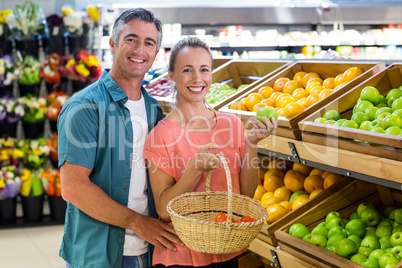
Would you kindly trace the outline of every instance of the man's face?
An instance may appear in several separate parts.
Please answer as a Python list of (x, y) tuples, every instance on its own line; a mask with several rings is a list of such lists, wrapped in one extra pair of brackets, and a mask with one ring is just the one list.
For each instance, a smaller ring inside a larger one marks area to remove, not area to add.
[(130, 78), (138, 78), (142, 79), (147, 71), (151, 68), (157, 53), (157, 38), (158, 34), (156, 26), (152, 23), (148, 23), (137, 19), (133, 19), (126, 24), (119, 35), (119, 40), (117, 44), (110, 40), (111, 51), (114, 56), (114, 62), (120, 74), (121, 75)]

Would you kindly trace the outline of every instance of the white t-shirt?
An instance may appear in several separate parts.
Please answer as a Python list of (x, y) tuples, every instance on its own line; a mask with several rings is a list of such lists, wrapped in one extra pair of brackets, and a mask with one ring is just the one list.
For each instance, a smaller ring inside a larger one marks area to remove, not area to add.
[[(148, 215), (148, 207), (147, 186), (146, 171), (143, 159), (143, 151), (148, 132), (148, 127), (145, 103), (143, 96), (141, 94), (141, 99), (138, 101), (134, 101), (128, 100), (125, 105), (130, 111), (133, 130), (133, 142), (132, 165), (128, 203), (127, 207), (143, 215)], [(126, 229), (123, 255), (128, 256), (136, 256), (141, 255), (147, 252), (148, 243), (136, 235), (132, 230)]]

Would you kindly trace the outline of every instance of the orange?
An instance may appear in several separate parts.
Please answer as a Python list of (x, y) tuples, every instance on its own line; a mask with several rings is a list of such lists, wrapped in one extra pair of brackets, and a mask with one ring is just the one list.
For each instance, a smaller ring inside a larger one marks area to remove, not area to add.
[(267, 170), (263, 168), (259, 168), (258, 171), (259, 175), (259, 179), (261, 180), (265, 179), (264, 178), (265, 173)]
[(290, 197), (292, 193), (285, 187), (278, 187), (274, 192), (274, 196), (281, 200), (282, 201), (289, 201)]
[(283, 178), (284, 176), (284, 174), (282, 170), (280, 169), (274, 168), (270, 168), (272, 169), (267, 170), (265, 174), (264, 175), (264, 181), (266, 177), (266, 176), (273, 175), (279, 176), (279, 177)]
[(279, 105), (280, 108), (285, 108), (288, 104), (293, 103), (296, 101), (292, 98), (294, 97), (288, 96), (284, 96), (286, 97), (281, 98)]
[(236, 102), (234, 102), (234, 103), (230, 105), (230, 109), (239, 110), (248, 111), (248, 110), (245, 104), (244, 104), (240, 101)]
[(277, 111), (278, 116), (284, 116), (284, 108), (279, 108)]
[(287, 93), (283, 93), (277, 97), (275, 101), (275, 107), (280, 107), (280, 103), (282, 99), (283, 98), (287, 96), (289, 96), (290, 98), (291, 95)]
[(298, 196), (295, 200), (292, 205), (292, 210), (296, 209), (298, 207), (304, 203), (309, 200), (309, 195), (302, 195)]
[(283, 180), (282, 178), (276, 175), (270, 174), (266, 176), (264, 174), (264, 180), (263, 184), (265, 191), (269, 192), (273, 192), (278, 188), (284, 185)]
[(349, 82), (344, 82), (340, 84), (335, 87), (334, 90), (335, 91), (341, 88)]
[(309, 73), (308, 73), (303, 77), (302, 82), (303, 86), (306, 87), (308, 83), (309, 80), (313, 78), (320, 78), (320, 77), (317, 73), (311, 72)]
[(306, 104), (307, 98), (302, 98), (296, 101), (296, 102), (301, 104), (302, 105), (306, 107)]
[(318, 100), (319, 102), (319, 94), (312, 94), (308, 96), (306, 100), (306, 107), (309, 107), (316, 103)]
[(301, 72), (297, 72), (293, 77), (293, 80), (295, 80), (301, 83), (302, 85), (302, 80), (303, 78), (307, 73), (303, 71), (299, 71)]
[(284, 109), (284, 114), (287, 119), (291, 118), (300, 113), (306, 109), (303, 105), (299, 103), (293, 102), (294, 103), (289, 103)]
[(293, 165), (293, 170), (295, 170), (301, 172), (303, 175), (308, 176), (313, 168), (309, 166), (303, 164), (297, 163), (295, 162)]
[(258, 109), (262, 107), (267, 107), (268, 105), (264, 103), (260, 102), (260, 103), (255, 104), (252, 110), (253, 112), (257, 112)]
[(315, 190), (311, 193), (310, 194), (309, 199), (313, 198), (315, 196), (321, 192), (322, 191), (324, 190), (322, 189), (318, 189), (316, 190)]
[(290, 82), (290, 79), (286, 77), (281, 77), (283, 78), (279, 78), (275, 81), (273, 89), (274, 89), (274, 91), (278, 92), (282, 92), (284, 86), (289, 80)]
[(310, 173), (309, 175), (320, 175), (321, 176), (324, 172), (325, 171), (320, 169), (314, 168)]
[(324, 188), (323, 185), (324, 180), (323, 179), (320, 175), (311, 175), (307, 177), (306, 176), (304, 183), (304, 188), (306, 192), (311, 193), (315, 190)]
[(319, 94), (321, 91), (325, 89), (325, 87), (323, 86), (316, 86), (312, 88), (311, 87), (310, 94)]
[(338, 174), (330, 173), (332, 174), (330, 174), (325, 177), (323, 187), (324, 185), (324, 189), (326, 189), (333, 184), (341, 180), (342, 178), (342, 176)]
[(334, 92), (332, 89), (326, 89), (322, 90), (319, 94), (319, 98), (320, 100), (326, 97)]
[(265, 190), (263, 186), (262, 185), (258, 185), (255, 191), (253, 199), (258, 200), (260, 201), (265, 192)]
[(316, 82), (320, 84), (321, 86), (323, 82), (324, 81), (320, 78), (316, 77), (315, 78), (311, 78), (307, 83), (307, 85), (311, 83)]
[(283, 201), (279, 203), (279, 204), (285, 208), (289, 213), (292, 209), (292, 203), (291, 203), (288, 201)]
[(328, 171), (324, 171), (321, 175), (322, 178), (324, 179), (330, 174), (332, 173)]
[(246, 102), (247, 98), (244, 98), (239, 101), (244, 104), (246, 107), (247, 109)]
[(320, 83), (316, 82), (311, 82), (313, 83), (309, 83), (305, 88), (305, 90), (308, 94), (312, 94), (310, 92), (312, 88), (316, 87), (317, 86), (322, 86)]
[(263, 87), (259, 89), (258, 92), (259, 93), (262, 95), (263, 95), (264, 98), (269, 98), (272, 94), (273, 92), (274, 94), (274, 89), (271, 87)]
[(270, 169), (274, 169), (285, 170), (286, 168), (286, 161), (283, 159), (278, 159), (274, 158), (276, 159), (271, 160), (268, 165), (267, 168)]
[(335, 85), (334, 82), (335, 78), (333, 77), (329, 77), (327, 78), (323, 81), (323, 85), (325, 88), (334, 89)]
[(257, 93), (251, 93), (247, 98), (245, 103), (249, 111), (252, 111), (255, 104), (260, 103), (264, 98), (261, 94)]
[(279, 204), (274, 204), (270, 206), (267, 209), (268, 214), (267, 223), (270, 224), (276, 221), (281, 218), (288, 213), (288, 210), (284, 207)]
[(295, 191), (303, 190), (304, 183), (305, 177), (303, 174), (298, 171), (292, 170), (288, 170), (285, 174), (283, 181), (287, 189), (288, 189), (292, 192), (297, 192)]
[(356, 67), (351, 67), (345, 71), (343, 75), (344, 79), (344, 81), (350, 81), (361, 75), (363, 72), (360, 68)]
[(335, 87), (339, 85), (344, 82), (345, 82), (344, 77), (342, 72), (341, 74), (337, 75), (334, 80), (334, 85)]
[(300, 89), (296, 89), (293, 93), (292, 96), (294, 99), (296, 101), (300, 99), (308, 97), (309, 94), (302, 88), (298, 88)]
[(274, 107), (275, 105), (275, 101), (271, 98), (266, 98), (268, 99), (264, 99), (261, 103), (264, 103), (268, 105), (266, 106)]
[(262, 205), (266, 208), (267, 208), (272, 205), (275, 204), (279, 204), (281, 201), (276, 197), (272, 197), (262, 200), (261, 201)]
[(282, 90), (283, 93), (287, 93), (291, 94), (298, 88), (302, 87), (302, 85), (299, 81), (293, 80), (291, 80), (285, 84)]
[(274, 100), (275, 102), (277, 98), (283, 94), (282, 92), (275, 92), (271, 95), (270, 99)]
[(262, 196), (260, 200), (262, 204), (265, 203), (266, 200), (272, 197), (274, 197), (273, 194), (273, 192), (265, 192)]

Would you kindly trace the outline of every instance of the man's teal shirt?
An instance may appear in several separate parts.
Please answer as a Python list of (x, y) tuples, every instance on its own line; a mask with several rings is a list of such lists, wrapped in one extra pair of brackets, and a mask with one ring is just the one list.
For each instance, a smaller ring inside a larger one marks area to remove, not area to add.
[[(58, 145), (59, 167), (66, 161), (71, 164), (83, 166), (91, 170), (90, 181), (97, 185), (114, 200), (127, 207), (130, 185), (132, 152), (133, 146), (133, 133), (130, 113), (124, 104), (127, 102), (128, 98), (124, 91), (116, 84), (107, 71), (104, 71), (99, 80), (72, 96), (64, 106), (58, 118)], [(101, 222), (85, 214), (72, 204), (68, 203), (65, 222), (65, 232), (60, 250), (60, 256), (75, 267), (121, 267), (125, 233), (124, 229)], [(157, 101), (148, 94), (142, 86), (141, 91), (145, 101), (149, 132), (163, 117), (162, 109)], [(156, 217), (156, 213), (148, 179), (149, 212), (151, 216)]]

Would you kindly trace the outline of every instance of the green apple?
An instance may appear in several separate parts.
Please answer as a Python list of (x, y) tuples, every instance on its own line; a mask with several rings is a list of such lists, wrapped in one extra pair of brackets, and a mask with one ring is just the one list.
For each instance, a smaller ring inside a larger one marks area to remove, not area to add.
[(291, 196), (289, 200), (289, 202), (293, 204), (293, 203), (298, 196), (303, 195), (308, 195), (308, 193), (304, 191), (298, 191), (294, 192)]
[(381, 247), (379, 240), (376, 236), (365, 236), (362, 240), (360, 247), (364, 247), (372, 249), (372, 250), (377, 249)]
[(393, 226), (392, 234), (393, 233), (398, 232), (402, 232), (402, 225), (395, 225), (397, 226)]
[(335, 248), (335, 252), (336, 254), (345, 258), (348, 258), (353, 255), (357, 253), (357, 247), (354, 241), (351, 240), (347, 238), (343, 238), (345, 239), (342, 239), (336, 243)]
[(348, 235), (350, 236), (346, 237), (354, 241), (355, 242), (357, 247), (360, 247), (362, 239), (356, 235)]
[(376, 127), (371, 130), (369, 131), (374, 132), (381, 133), (385, 133), (385, 130), (381, 127)]
[(399, 109), (402, 109), (402, 97), (401, 97), (397, 99), (392, 103), (391, 109), (392, 107), (392, 112), (393, 112)]
[(360, 246), (358, 249), (358, 253), (363, 255), (367, 257), (369, 256), (374, 249), (366, 247), (364, 247)]
[(379, 223), (381, 219), (381, 215), (380, 214), (376, 209), (372, 207), (368, 207), (362, 211), (360, 217), (363, 223), (367, 226), (375, 226)]
[(400, 261), (399, 257), (393, 253), (392, 252), (388, 252), (384, 254), (379, 258), (379, 264), (381, 268), (386, 268), (384, 267), (388, 264), (394, 264), (394, 265), (399, 263)]
[(380, 108), (376, 107), (370, 107), (366, 109), (364, 113), (365, 113), (365, 115), (369, 118), (367, 119), (371, 121), (375, 119), (376, 119), (375, 115), (377, 111)]
[(346, 238), (346, 235), (344, 234), (338, 234), (334, 235), (328, 238), (327, 242), (327, 246), (329, 246), (329, 247), (333, 245), (337, 245), (335, 244), (342, 239)]
[(296, 223), (292, 225), (289, 230), (289, 234), (296, 237), (301, 239), (308, 234), (310, 234), (310, 232), (306, 226), (300, 223)]
[(345, 228), (348, 236), (351, 235), (356, 235), (361, 238), (363, 238), (366, 232), (365, 228), (366, 226), (361, 219), (352, 219), (354, 220), (350, 220), (346, 225)]
[[(319, 234), (324, 236), (327, 237), (328, 231), (328, 229), (326, 227), (322, 226), (316, 226), (311, 232), (311, 234)], [(392, 231), (392, 226), (391, 229)]]
[(374, 250), (370, 253), (369, 258), (374, 258), (378, 260), (382, 255), (386, 253), (387, 252), (383, 249), (376, 249)]
[(323, 124), (335, 125), (336, 121), (334, 120), (328, 120)]
[(394, 135), (398, 135), (402, 134), (402, 129), (400, 127), (396, 126), (390, 126), (392, 127), (388, 127), (385, 131), (385, 134)]
[(316, 234), (307, 234), (307, 235), (303, 237), (303, 240), (307, 242), (322, 248), (325, 248), (326, 246), (327, 240), (325, 236)]
[(387, 102), (386, 98), (382, 95), (380, 95), (380, 103), (379, 104), (380, 104), (383, 103), (381, 104), (386, 104)]
[(352, 115), (351, 120), (355, 121), (359, 126), (365, 121), (368, 121), (369, 119), (367, 115), (363, 112), (357, 112)]
[(396, 115), (389, 114), (383, 119), (382, 126), (385, 129), (392, 126), (396, 126), (400, 128), (402, 127), (402, 118)]
[(328, 213), (326, 217), (326, 222), (328, 223), (331, 219), (338, 218), (342, 218), (341, 214), (340, 213), (336, 211), (331, 211), (333, 212)]
[(364, 255), (358, 253), (354, 255), (350, 258), (350, 261), (354, 262), (358, 264), (362, 265), (363, 262), (366, 261), (367, 257)]
[(390, 236), (392, 235), (392, 231), (393, 227), (390, 225), (378, 225), (376, 229), (376, 233), (375, 233), (378, 238), (380, 238), (386, 236)]
[(364, 121), (360, 124), (359, 129), (364, 130), (368, 130), (368, 126), (370, 125), (371, 121), (367, 121), (369, 120), (365, 121)]
[(375, 106), (375, 107), (379, 108), (388, 107), (386, 103), (380, 103)]
[(261, 122), (265, 124), (265, 122), (263, 118), (265, 116), (269, 119), (267, 120), (271, 120), (272, 117), (274, 117), (276, 121), (278, 119), (278, 115), (276, 110), (272, 108), (268, 107), (262, 107), (258, 109), (256, 113), (256, 118), (261, 121)]
[(380, 222), (378, 223), (377, 228), (382, 225), (387, 225), (393, 227), (393, 221), (388, 218), (382, 218)]
[(335, 253), (336, 248), (335, 245), (331, 245), (333, 246), (329, 246), (325, 247), (325, 249), (331, 252)]
[(328, 110), (330, 111), (326, 111), (323, 116), (326, 120), (333, 120), (337, 121), (337, 120), (341, 119), (341, 117), (338, 111), (336, 110)]
[(377, 119), (379, 115), (383, 114), (384, 113), (392, 113), (392, 109), (389, 107), (381, 107), (383, 108), (379, 108), (375, 114), (375, 118)]
[(362, 101), (355, 105), (353, 111), (354, 112), (362, 112), (364, 113), (367, 108), (374, 107), (373, 103), (370, 103), (372, 102), (366, 100), (362, 100)]
[(385, 112), (381, 114), (377, 117), (377, 119), (384, 120), (386, 116), (387, 117), (389, 115), (391, 115), (391, 113), (387, 112)]
[(375, 236), (375, 234), (376, 228), (371, 226), (369, 227), (364, 228), (366, 229), (366, 235), (364, 236)]
[(335, 235), (339, 235), (337, 234), (344, 235), (346, 239), (347, 235), (346, 231), (343, 227), (339, 226), (336, 226), (334, 227), (330, 229), (329, 229), (327, 237), (329, 238)]
[(322, 226), (326, 228), (327, 228), (327, 223), (325, 220), (324, 222), (320, 222), (317, 226)]
[(402, 208), (399, 208), (395, 210), (394, 214), (395, 222), (399, 223), (397, 224), (402, 224)]
[(337, 226), (341, 226), (341, 227), (345, 228), (346, 225), (342, 218), (335, 218), (331, 219), (328, 223), (327, 227), (329, 228), (327, 229), (330, 229)]
[(380, 101), (380, 96), (381, 96), (379, 92), (376, 88), (371, 86), (366, 86), (361, 92), (360, 97), (362, 101), (368, 101), (374, 104), (375, 105), (379, 103)]
[(393, 207), (386, 207), (383, 212), (383, 216), (387, 218), (389, 218), (390, 214), (394, 209), (395, 211), (395, 208)]
[(328, 120), (322, 117), (319, 117), (315, 119), (314, 122), (317, 123), (322, 123), (322, 124), (326, 122)]
[(362, 202), (364, 203), (360, 203), (357, 208), (357, 213), (360, 218), (361, 216), (362, 211), (369, 207), (375, 208), (374, 204), (366, 202)]
[(361, 264), (363, 267), (370, 268), (380, 268), (379, 264), (377, 259), (373, 258), (368, 258)]
[(392, 220), (395, 220), (395, 214), (396, 208), (394, 211), (393, 209), (390, 213), (388, 218)]
[(388, 92), (386, 97), (385, 98), (387, 102), (387, 104), (390, 108), (392, 105), (392, 104), (394, 101), (402, 96), (402, 92), (399, 88), (396, 88), (392, 89)]
[(401, 246), (402, 244), (402, 232), (396, 232), (392, 234), (390, 238), (390, 242), (392, 247), (399, 246)]
[(380, 248), (385, 250), (386, 249), (391, 247), (390, 237), (392, 236), (384, 236), (379, 239), (380, 244)]
[(382, 119), (376, 119), (374, 120), (369, 124), (368, 129), (370, 131), (375, 128), (377, 127), (381, 127), (382, 125)]
[(354, 121), (352, 120), (346, 120), (342, 125), (342, 127), (357, 128), (360, 126)]
[(396, 246), (392, 248), (391, 252), (394, 253), (394, 254), (399, 256), (399, 258), (402, 258), (402, 246)]
[(391, 113), (394, 115), (396, 115), (402, 118), (402, 109), (398, 109), (394, 111)]
[(342, 124), (348, 119), (339, 119), (339, 121), (338, 119), (334, 125), (337, 126), (342, 126)]
[(357, 212), (358, 211), (355, 211), (351, 214), (350, 219), (351, 220), (356, 219), (360, 219), (360, 217)]

